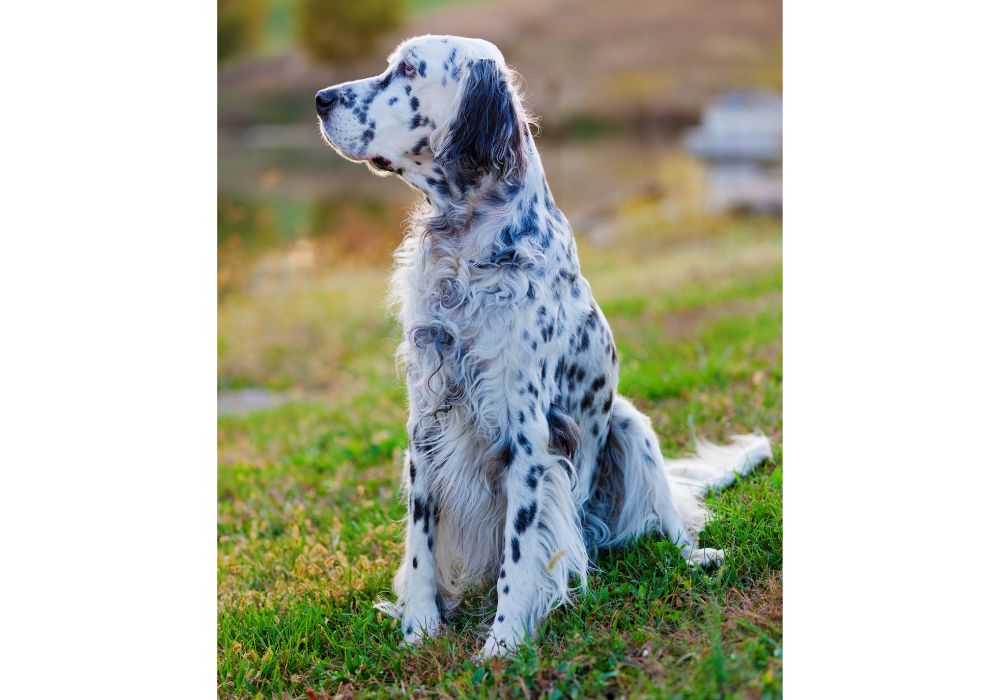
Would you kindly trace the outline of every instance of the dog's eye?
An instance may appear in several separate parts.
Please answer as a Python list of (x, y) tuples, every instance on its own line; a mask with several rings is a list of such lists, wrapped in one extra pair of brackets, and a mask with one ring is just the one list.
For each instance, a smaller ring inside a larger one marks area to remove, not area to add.
[(415, 67), (407, 61), (402, 62), (402, 68), (403, 74), (407, 77), (412, 77), (415, 75), (416, 71)]

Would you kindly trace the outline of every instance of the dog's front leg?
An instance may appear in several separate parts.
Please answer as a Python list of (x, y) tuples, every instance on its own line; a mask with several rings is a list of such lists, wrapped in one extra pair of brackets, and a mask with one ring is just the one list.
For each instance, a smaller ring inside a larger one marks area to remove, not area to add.
[(442, 621), (437, 602), (437, 585), (434, 555), (434, 542), (439, 510), (429, 492), (429, 461), (421, 458), (421, 448), (419, 442), (412, 444), (407, 459), (407, 466), (410, 485), (409, 489), (407, 530), (404, 559), (396, 576), (394, 585), (402, 611), (402, 626), (405, 643), (415, 643), (438, 632)]
[(583, 542), (579, 518), (571, 494), (573, 466), (567, 459), (548, 453), (548, 425), (543, 421), (521, 424), (512, 433), (509, 445), (503, 446), (509, 462), (506, 478), (507, 508), (504, 533), (504, 547), (497, 586), (498, 600), (497, 614), (481, 654), (485, 657), (510, 652), (532, 634), (543, 618), (568, 596), (570, 576), (576, 574), (584, 586), (586, 582), (587, 555)]

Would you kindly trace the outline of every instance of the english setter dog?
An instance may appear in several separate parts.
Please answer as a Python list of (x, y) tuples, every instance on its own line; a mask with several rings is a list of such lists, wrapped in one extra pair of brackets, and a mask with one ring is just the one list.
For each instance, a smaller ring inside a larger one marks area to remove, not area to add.
[(722, 560), (723, 551), (697, 546), (707, 514), (702, 499), (707, 490), (725, 486), (771, 455), (768, 440), (760, 435), (736, 436), (727, 447), (698, 442), (695, 457), (664, 462), (650, 420), (617, 392), (619, 360), (611, 331), (581, 272), (571, 227), (553, 200), (514, 77), (497, 47), (487, 41), (449, 36), (423, 36), (404, 41), (391, 55), (383, 74), (322, 89), (315, 97), (322, 137), (346, 159), (366, 163), (377, 175), (395, 174), (425, 196), (398, 250), (390, 289), (404, 333), (398, 355), (405, 366), (409, 398), (408, 447), (402, 476), (409, 507), (404, 558), (393, 582), (398, 601), (379, 603), (382, 610), (400, 619), (405, 642), (414, 643), (437, 633), (469, 584), (496, 580), (498, 607), (481, 656), (508, 653), (530, 637), (542, 619), (571, 594), (571, 576), (585, 587), (590, 553), (654, 531), (674, 541), (690, 564), (708, 565)]

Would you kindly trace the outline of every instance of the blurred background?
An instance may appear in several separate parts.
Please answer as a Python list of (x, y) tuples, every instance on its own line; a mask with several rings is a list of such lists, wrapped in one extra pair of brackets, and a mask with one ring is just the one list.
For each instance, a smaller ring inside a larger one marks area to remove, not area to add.
[[(219, 409), (224, 413), (269, 405), (282, 392), (329, 392), (349, 381), (342, 370), (354, 352), (391, 353), (394, 330), (378, 310), (393, 249), (400, 242), (406, 212), (418, 195), (395, 178), (381, 179), (335, 155), (319, 138), (313, 104), (316, 90), (341, 81), (374, 75), (385, 69), (385, 56), (404, 38), (428, 32), (482, 37), (494, 42), (524, 79), (528, 104), (540, 116), (541, 133), (537, 140), (551, 188), (580, 240), (584, 266), (598, 296), (628, 295), (629, 275), (621, 255), (689, 261), (673, 281), (656, 278), (673, 290), (699, 279), (707, 284), (780, 272), (781, 154), (781, 4), (779, 0), (616, 0), (219, 0), (218, 151)], [(605, 261), (609, 269), (603, 288), (598, 288)]]
[[(642, 689), (671, 688), (684, 697), (781, 696), (781, 447), (782, 441), (781, 0), (224, 0), (219, 3), (218, 144), (218, 521), (219, 687), (221, 696), (339, 697), (436, 695), (466, 697), (477, 682), (467, 661), (478, 643), (476, 635), (456, 631), (433, 653), (400, 657), (391, 621), (375, 616), (371, 603), (385, 594), (400, 556), (405, 505), (398, 493), (407, 413), (405, 391), (393, 358), (402, 333), (384, 306), (392, 252), (402, 239), (407, 211), (420, 196), (396, 178), (379, 178), (334, 154), (321, 140), (314, 111), (314, 92), (337, 82), (380, 74), (390, 51), (406, 37), (428, 33), (478, 36), (494, 42), (524, 79), (527, 100), (542, 122), (536, 141), (555, 199), (574, 227), (583, 272), (612, 327), (621, 360), (619, 390), (650, 417), (668, 457), (689, 449), (692, 430), (710, 439), (761, 429), (775, 444), (775, 461), (713, 502), (720, 513), (703, 541), (728, 549), (727, 565), (716, 583), (692, 583), (685, 566), (664, 570), (663, 549), (643, 549), (642, 564), (617, 565), (607, 559), (589, 580), (603, 598), (592, 598), (585, 615), (556, 616), (572, 646), (546, 651), (542, 662), (485, 675), (504, 697), (549, 692), (575, 697), (643, 695)], [(642, 609), (641, 617), (622, 622), (622, 610)], [(468, 604), (473, 611), (487, 604), (481, 596)], [(462, 624), (478, 625), (475, 611)]]

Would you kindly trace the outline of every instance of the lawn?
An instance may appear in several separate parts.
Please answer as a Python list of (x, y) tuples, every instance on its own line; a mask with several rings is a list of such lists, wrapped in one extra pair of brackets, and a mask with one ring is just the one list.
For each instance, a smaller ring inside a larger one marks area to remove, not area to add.
[(246, 414), (220, 416), (218, 427), (218, 689), (220, 696), (355, 697), (430, 695), (445, 697), (777, 697), (782, 690), (781, 226), (775, 219), (696, 219), (677, 223), (652, 210), (631, 212), (610, 245), (579, 240), (583, 269), (614, 330), (622, 362), (620, 390), (651, 416), (666, 456), (676, 456), (691, 444), (690, 424), (709, 439), (759, 428), (774, 441), (775, 460), (710, 500), (717, 515), (703, 535), (703, 544), (727, 549), (725, 564), (709, 574), (689, 569), (671, 544), (651, 538), (598, 556), (588, 590), (549, 617), (534, 643), (510, 658), (474, 663), (496, 597), (490, 586), (472, 592), (445, 635), (420, 648), (400, 648), (399, 624), (376, 611), (372, 603), (386, 595), (401, 552), (405, 507), (398, 490), (405, 431), (405, 394), (392, 359), (400, 331), (381, 309), (387, 267), (311, 270), (274, 279), (221, 299), (219, 313), (219, 387), (267, 386), (283, 404)]

